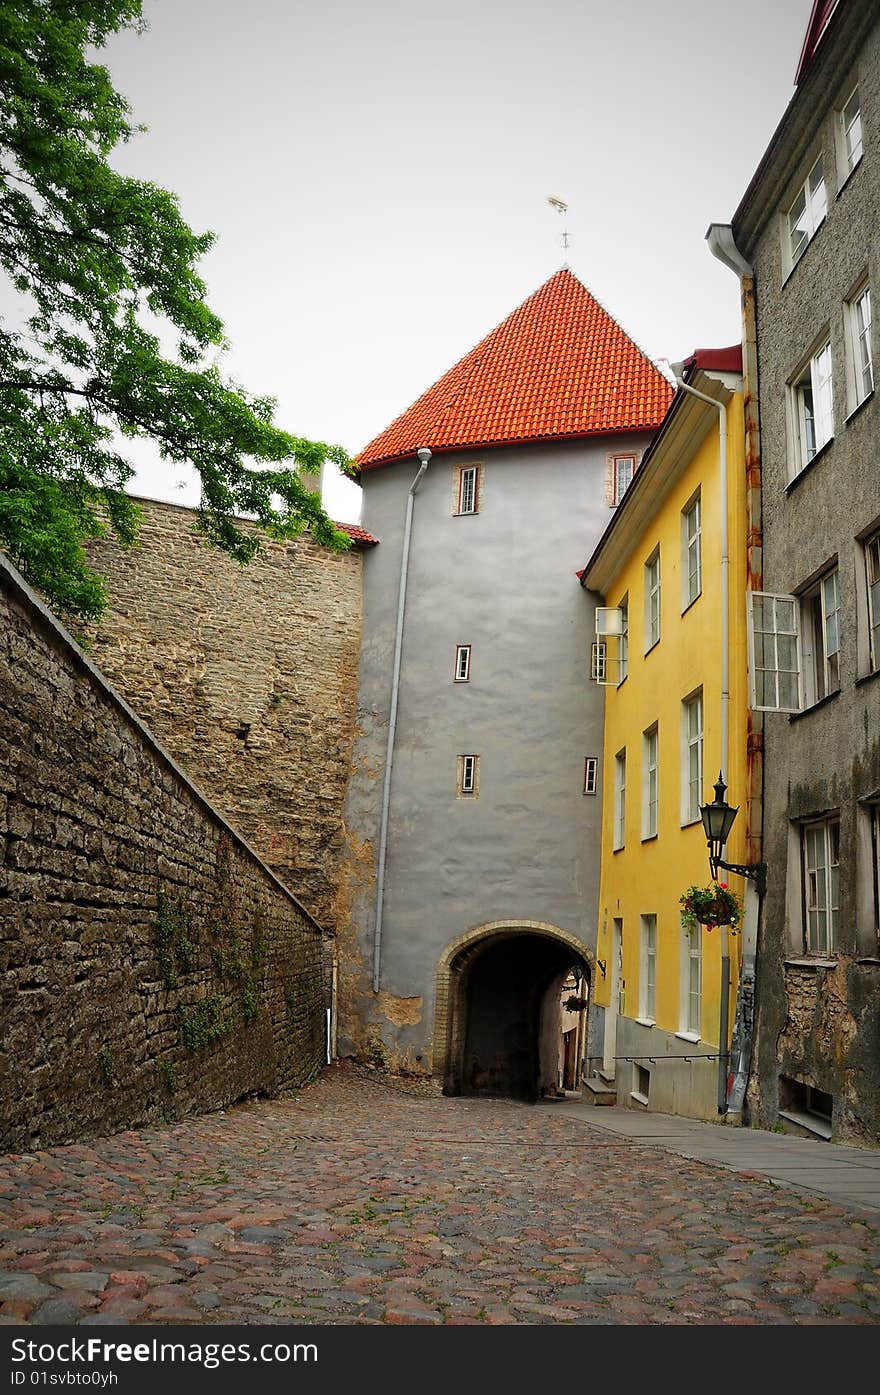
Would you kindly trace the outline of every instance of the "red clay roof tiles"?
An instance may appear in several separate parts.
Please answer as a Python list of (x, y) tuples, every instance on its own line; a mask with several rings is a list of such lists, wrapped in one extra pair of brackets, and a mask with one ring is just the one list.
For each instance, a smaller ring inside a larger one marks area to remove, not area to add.
[(359, 543), (366, 546), (372, 546), (378, 544), (379, 540), (361, 527), (347, 523), (341, 522), (336, 522), (335, 526), (348, 534), (356, 544)]
[(362, 470), (404, 457), (425, 446), (437, 451), (655, 429), (660, 424), (673, 394), (666, 379), (570, 271), (562, 268), (355, 457)]

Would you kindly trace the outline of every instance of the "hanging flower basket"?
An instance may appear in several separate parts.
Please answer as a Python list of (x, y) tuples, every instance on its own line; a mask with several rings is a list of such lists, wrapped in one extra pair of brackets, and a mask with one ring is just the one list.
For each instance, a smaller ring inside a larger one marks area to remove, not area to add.
[(740, 922), (742, 911), (741, 901), (732, 893), (724, 883), (714, 883), (708, 887), (692, 886), (681, 895), (682, 921), (686, 929), (692, 930), (699, 924), (709, 929), (718, 926), (725, 925), (735, 928)]
[(586, 1010), (587, 1006), (587, 999), (583, 997), (572, 996), (564, 1001), (563, 1005), (569, 1012), (582, 1012)]

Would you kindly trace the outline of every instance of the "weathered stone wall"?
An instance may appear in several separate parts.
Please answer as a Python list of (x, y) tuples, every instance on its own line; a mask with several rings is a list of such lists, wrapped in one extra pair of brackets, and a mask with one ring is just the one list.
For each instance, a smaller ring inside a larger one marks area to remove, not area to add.
[(333, 554), (305, 536), (290, 543), (270, 543), (250, 565), (242, 567), (204, 541), (195, 530), (193, 509), (139, 499), (143, 512), (138, 546), (129, 550), (107, 541), (91, 546), (90, 561), (107, 579), (111, 608), (89, 642), (96, 662), (194, 780), (326, 928), (333, 931), (337, 860), (342, 843), (342, 816), (353, 743), (361, 621), (361, 551)]
[(0, 878), (0, 1147), (24, 1150), (216, 1107), (254, 1091), (273, 1093), (313, 1078), (323, 1061), (325, 1016), (320, 927), (202, 797), (4, 560), (0, 560)]

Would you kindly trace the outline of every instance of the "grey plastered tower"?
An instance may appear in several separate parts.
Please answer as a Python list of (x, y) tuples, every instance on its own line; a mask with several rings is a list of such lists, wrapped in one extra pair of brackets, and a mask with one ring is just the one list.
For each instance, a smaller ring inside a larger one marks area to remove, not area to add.
[(672, 395), (664, 378), (569, 270), (554, 275), (359, 455), (366, 527), (381, 540), (364, 569), (364, 617), (354, 766), (347, 798), (348, 849), (340, 895), (340, 1051), (370, 1051), (391, 1063), (441, 1076), (447, 1089), (533, 1095), (538, 1091), (541, 1002), (573, 965), (589, 979), (596, 929), (601, 805), (602, 690), (588, 680), (593, 611), (576, 581), (576, 567), (600, 534)]

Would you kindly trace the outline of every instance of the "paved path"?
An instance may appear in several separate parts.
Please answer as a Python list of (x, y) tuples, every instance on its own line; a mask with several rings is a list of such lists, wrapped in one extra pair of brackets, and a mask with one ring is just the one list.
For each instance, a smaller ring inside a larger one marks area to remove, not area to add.
[(163, 1129), (126, 1132), (110, 1139), (0, 1159), (0, 1323), (75, 1324), (134, 1322), (499, 1324), (670, 1323), (877, 1323), (880, 1319), (880, 1217), (875, 1213), (680, 1156), (619, 1131), (620, 1115), (571, 1103), (540, 1108), (503, 1101), (444, 1100), (426, 1086), (408, 1089), (351, 1066), (335, 1066), (296, 1099), (255, 1102)]

